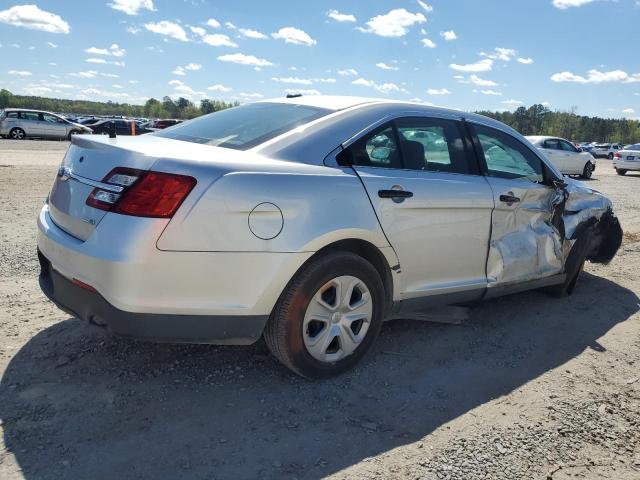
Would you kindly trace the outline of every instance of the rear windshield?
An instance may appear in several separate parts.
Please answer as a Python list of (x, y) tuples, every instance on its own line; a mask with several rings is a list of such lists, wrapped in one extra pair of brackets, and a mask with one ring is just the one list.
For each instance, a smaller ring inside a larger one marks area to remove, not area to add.
[(628, 147), (627, 146), (627, 150), (638, 151), (640, 151), (640, 142), (639, 144), (635, 144)]
[(152, 134), (156, 136), (209, 145), (241, 150), (245, 150), (265, 142), (283, 133), (329, 114), (332, 110), (293, 104), (267, 103), (260, 102), (236, 107), (206, 115)]

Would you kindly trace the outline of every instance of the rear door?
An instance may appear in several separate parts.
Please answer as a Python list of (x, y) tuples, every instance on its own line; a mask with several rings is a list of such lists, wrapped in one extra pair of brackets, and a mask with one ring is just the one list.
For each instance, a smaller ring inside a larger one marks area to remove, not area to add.
[(551, 184), (552, 175), (541, 160), (530, 148), (508, 133), (476, 123), (470, 125), (477, 151), (484, 165), (487, 180), (491, 186), (495, 204), (491, 222), (492, 227), (487, 272), (489, 287), (516, 285), (560, 274), (563, 268), (562, 253), (563, 228), (561, 223), (564, 204), (564, 192)]
[(477, 164), (470, 155), (471, 148), (458, 121), (450, 118), (418, 117), (404, 117), (383, 125), (348, 146), (340, 156), (345, 163), (351, 164), (363, 182), (384, 231), (400, 261), (403, 299), (407, 299), (438, 294), (449, 294), (470, 298), (480, 297), (486, 286), (486, 261), (493, 201), (492, 190), (477, 169)]

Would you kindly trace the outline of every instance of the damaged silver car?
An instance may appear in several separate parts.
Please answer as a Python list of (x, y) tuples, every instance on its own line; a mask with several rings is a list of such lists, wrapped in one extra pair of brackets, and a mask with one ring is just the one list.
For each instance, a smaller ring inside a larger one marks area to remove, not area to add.
[(309, 378), (334, 375), (354, 365), (371, 346), (385, 319), (411, 316), (431, 306), (472, 301), (543, 287), (558, 297), (572, 293), (585, 261), (609, 262), (621, 245), (622, 231), (607, 198), (577, 181), (566, 179), (524, 137), (502, 123), (477, 115), (409, 103), (355, 98), (317, 96), (264, 101), (210, 114), (157, 133), (131, 138), (74, 137), (46, 205), (40, 214), (38, 243), (43, 291), (62, 308), (120, 335), (158, 341), (248, 345), (263, 336), (274, 355), (294, 371)]

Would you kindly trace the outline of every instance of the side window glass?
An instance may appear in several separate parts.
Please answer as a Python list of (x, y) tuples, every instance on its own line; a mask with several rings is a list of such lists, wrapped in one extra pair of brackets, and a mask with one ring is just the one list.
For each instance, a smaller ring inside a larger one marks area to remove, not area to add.
[(40, 115), (36, 112), (20, 112), (20, 118), (27, 120), (38, 121), (40, 120)]
[(572, 152), (574, 153), (578, 150), (569, 143), (565, 141), (560, 141), (560, 144), (563, 150), (568, 152)]
[(18, 118), (18, 112), (8, 112), (6, 116), (6, 118)]
[(43, 120), (49, 123), (58, 123), (58, 118), (51, 115), (45, 114), (43, 114)]
[(386, 125), (363, 137), (338, 155), (337, 158), (339, 164), (350, 164), (362, 166), (368, 166), (388, 168), (401, 168), (401, 163), (400, 152), (395, 137), (394, 128), (390, 125)]
[(405, 169), (458, 173), (464, 174), (469, 173), (462, 137), (456, 123), (452, 121), (440, 119), (415, 117), (398, 119), (396, 123), (401, 144)]
[(487, 168), (487, 175), (494, 177), (505, 178), (540, 183), (544, 181), (542, 161), (525, 146), (516, 139), (505, 133), (485, 126), (475, 125), (474, 128), (483, 152)]
[(560, 150), (560, 148), (558, 144), (558, 140), (554, 139), (548, 139), (544, 141), (544, 148), (554, 150)]

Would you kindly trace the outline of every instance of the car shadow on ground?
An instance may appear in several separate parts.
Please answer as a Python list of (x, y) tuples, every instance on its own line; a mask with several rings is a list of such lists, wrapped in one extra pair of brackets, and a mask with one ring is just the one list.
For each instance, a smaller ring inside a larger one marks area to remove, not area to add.
[(335, 473), (366, 458), (418, 440), (449, 421), (493, 399), (505, 395), (550, 370), (559, 367), (589, 348), (604, 352), (597, 339), (638, 310), (638, 297), (631, 291), (605, 279), (585, 273), (573, 297), (557, 300), (537, 291), (490, 301), (475, 307), (467, 324), (457, 326), (404, 321), (388, 322), (369, 356), (354, 370), (331, 381), (311, 382), (294, 376), (272, 358), (262, 343), (249, 347), (181, 346), (145, 344), (109, 338), (103, 331), (72, 318), (55, 325), (33, 337), (12, 359), (0, 384), (0, 416), (3, 421), (6, 449), (14, 454), (26, 479), (61, 478), (316, 478)]

